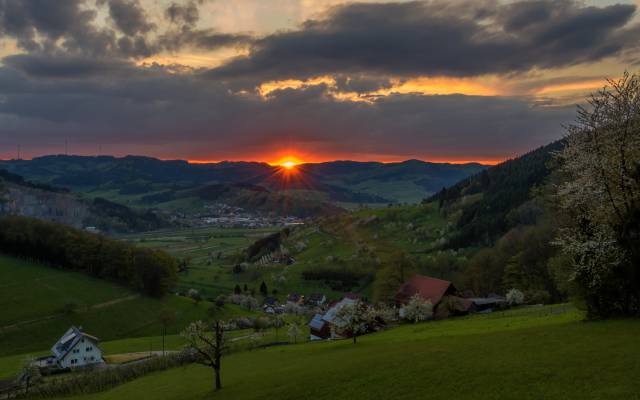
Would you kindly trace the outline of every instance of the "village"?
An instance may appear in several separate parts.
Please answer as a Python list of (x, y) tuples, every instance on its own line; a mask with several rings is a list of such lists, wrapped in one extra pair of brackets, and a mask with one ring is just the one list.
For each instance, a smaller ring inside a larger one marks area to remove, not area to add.
[[(492, 295), (486, 298), (468, 297), (458, 291), (452, 282), (421, 275), (415, 275), (398, 288), (393, 305), (370, 305), (360, 294), (346, 293), (339, 298), (329, 299), (322, 293), (313, 293), (306, 295), (291, 292), (282, 302), (273, 296), (264, 295), (260, 306), (254, 296), (240, 292), (229, 295), (224, 301), (243, 305), (250, 309), (259, 309), (264, 316), (255, 318), (241, 317), (227, 321), (226, 332), (231, 333), (236, 330), (254, 329), (257, 333), (262, 329), (283, 327), (287, 316), (300, 317), (308, 321), (305, 328), (293, 322), (288, 325), (289, 342), (265, 343), (261, 346), (290, 344), (306, 335), (308, 341), (352, 339), (356, 336), (392, 328), (401, 324), (444, 319), (478, 313), (488, 313), (523, 304), (522, 294), (510, 292), (506, 296)], [(178, 352), (152, 351), (131, 358), (130, 362), (111, 364), (100, 347), (100, 339), (92, 333), (85, 332), (81, 326), (71, 326), (51, 347), (51, 354), (33, 359), (30, 364), (42, 376), (79, 372), (91, 373), (111, 368), (126, 368), (133, 364), (141, 364), (169, 354), (174, 357)], [(30, 375), (23, 373), (18, 381), (30, 380)], [(195, 298), (197, 294), (191, 292), (184, 295)]]
[(183, 226), (194, 227), (242, 228), (266, 228), (302, 225), (303, 221), (299, 218), (292, 216), (283, 216), (252, 212), (243, 208), (229, 205), (224, 203), (211, 203), (204, 205), (204, 211), (191, 214), (180, 212), (174, 212), (170, 214), (168, 219), (172, 222)]

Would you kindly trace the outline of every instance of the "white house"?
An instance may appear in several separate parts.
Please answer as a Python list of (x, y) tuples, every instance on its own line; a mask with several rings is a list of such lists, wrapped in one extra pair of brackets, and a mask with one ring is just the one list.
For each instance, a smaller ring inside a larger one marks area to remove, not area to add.
[(60, 368), (80, 367), (94, 364), (103, 363), (102, 352), (98, 345), (99, 339), (84, 332), (79, 328), (72, 326), (66, 332), (51, 349), (57, 363)]

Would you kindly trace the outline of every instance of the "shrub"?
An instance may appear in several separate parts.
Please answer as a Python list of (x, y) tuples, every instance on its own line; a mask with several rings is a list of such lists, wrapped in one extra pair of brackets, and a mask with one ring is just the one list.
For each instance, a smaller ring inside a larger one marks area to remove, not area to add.
[(165, 370), (194, 362), (191, 354), (187, 352), (181, 352), (161, 357), (155, 357), (143, 362), (127, 365), (122, 365), (116, 368), (109, 368), (76, 373), (57, 379), (50, 379), (30, 389), (29, 397), (56, 397), (86, 394), (104, 391), (138, 378), (153, 372)]
[(415, 323), (422, 321), (432, 316), (433, 312), (433, 307), (432, 303), (428, 300), (424, 300), (419, 294), (415, 294), (405, 306), (401, 310), (401, 316), (405, 319), (411, 321)]
[(523, 292), (517, 289), (513, 288), (507, 292), (506, 297), (507, 302), (511, 305), (519, 305), (524, 304), (525, 298)]

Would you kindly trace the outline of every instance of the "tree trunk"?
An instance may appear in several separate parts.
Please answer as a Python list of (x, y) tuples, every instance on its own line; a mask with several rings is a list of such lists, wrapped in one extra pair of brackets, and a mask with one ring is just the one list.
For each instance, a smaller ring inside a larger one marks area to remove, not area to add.
[(221, 369), (217, 368), (215, 370), (215, 390), (219, 390), (222, 388), (221, 383), (220, 370)]
[(356, 344), (357, 336), (355, 335), (353, 335), (353, 344)]

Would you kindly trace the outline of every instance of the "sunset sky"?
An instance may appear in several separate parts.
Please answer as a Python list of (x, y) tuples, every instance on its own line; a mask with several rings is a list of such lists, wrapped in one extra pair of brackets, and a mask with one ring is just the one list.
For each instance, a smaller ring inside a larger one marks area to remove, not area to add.
[(65, 152), (65, 141), (69, 154), (134, 154), (199, 161), (239, 160), (312, 162), (339, 159), (393, 161), (415, 158), (436, 161), (496, 162), (558, 139), (586, 94), (602, 86), (606, 77), (617, 78), (626, 69), (635, 73), (640, 61), (640, 22), (635, 1), (438, 1), (220, 0), (0, 0), (0, 158), (16, 158), (19, 145), (24, 158)]

